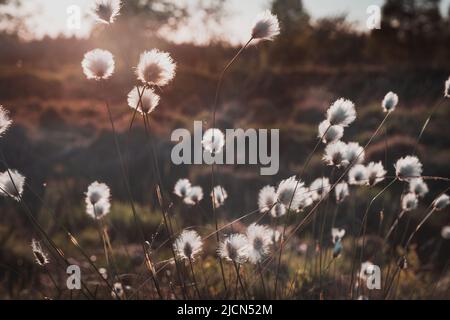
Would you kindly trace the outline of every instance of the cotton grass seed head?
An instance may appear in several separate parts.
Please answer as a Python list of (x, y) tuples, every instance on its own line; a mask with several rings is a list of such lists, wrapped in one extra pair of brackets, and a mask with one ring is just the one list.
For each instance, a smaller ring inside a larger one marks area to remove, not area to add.
[(447, 194), (443, 194), (434, 200), (433, 205), (434, 209), (440, 211), (438, 210), (442, 210), (447, 207), (450, 203), (450, 198)]
[(280, 203), (276, 203), (270, 211), (271, 216), (275, 218), (281, 217), (287, 213), (287, 209), (285, 205)]
[(49, 262), (48, 256), (44, 251), (41, 246), (40, 242), (34, 239), (32, 239), (31, 248), (32, 248), (32, 252), (35, 258), (35, 261), (38, 265), (43, 266), (47, 265), (50, 261)]
[(252, 30), (252, 39), (269, 40), (273, 40), (280, 32), (279, 22), (277, 17), (270, 12), (269, 10), (265, 10), (265, 11), (258, 14), (254, 22)]
[(349, 197), (349, 188), (347, 183), (345, 182), (339, 182), (335, 187), (335, 195), (336, 201), (337, 203), (341, 203), (348, 195)]
[(182, 198), (186, 197), (191, 191), (192, 186), (191, 185), (190, 181), (187, 179), (180, 179), (176, 182), (173, 193)]
[(349, 164), (359, 164), (363, 162), (364, 162), (365, 157), (365, 153), (363, 147), (360, 146), (359, 143), (355, 142), (350, 142), (346, 144), (345, 149), (345, 157), (344, 155), (345, 161)]
[(129, 92), (127, 101), (130, 108), (133, 109), (137, 109), (138, 112), (142, 114), (148, 114), (152, 112), (157, 106), (159, 104), (160, 98), (154, 91), (153, 89), (149, 88), (140, 87), (136, 88), (136, 87)]
[(323, 143), (328, 143), (333, 142), (339, 140), (343, 137), (344, 132), (344, 128), (342, 126), (338, 125), (331, 125), (329, 121), (328, 120), (324, 120), (319, 124), (318, 131), (318, 137), (321, 138)]
[(111, 296), (116, 299), (123, 298), (125, 293), (124, 290), (122, 283), (118, 282), (117, 282), (113, 284), (113, 289), (111, 293)]
[(280, 182), (276, 192), (278, 202), (284, 205), (286, 209), (290, 209), (295, 210), (299, 209), (301, 200), (306, 196), (306, 191), (304, 187), (304, 183), (299, 180), (297, 180), (295, 176), (293, 176)]
[(203, 148), (207, 151), (212, 154), (220, 153), (222, 150), (225, 144), (225, 137), (221, 130), (216, 128), (210, 128), (204, 133), (202, 141)]
[(442, 238), (446, 239), (446, 240), (450, 239), (450, 226), (444, 226), (441, 231), (441, 234)]
[(204, 195), (203, 192), (202, 188), (199, 186), (193, 186), (184, 198), (183, 200), (185, 204), (190, 205), (195, 205), (199, 203), (203, 198)]
[(107, 79), (111, 77), (113, 73), (115, 68), (115, 64), (113, 55), (109, 51), (100, 49), (95, 49), (90, 51), (85, 54), (83, 59), (82, 64), (83, 71), (87, 79), (99, 80), (103, 80)]
[(398, 103), (399, 99), (398, 100), (398, 95), (392, 92), (388, 92), (385, 96), (382, 102), (382, 107), (384, 112), (391, 112), (394, 110)]
[(174, 249), (177, 256), (181, 259), (194, 260), (195, 255), (199, 254), (202, 250), (202, 246), (203, 244), (201, 239), (197, 232), (193, 230), (184, 230), (176, 240), (174, 244)]
[(244, 264), (248, 259), (249, 249), (249, 245), (247, 237), (241, 234), (232, 234), (223, 241), (219, 245), (218, 253), (221, 258), (234, 262), (238, 264)]
[(17, 201), (20, 201), (24, 188), (25, 181), (25, 177), (16, 170), (8, 170), (0, 174), (0, 195), (12, 198)]
[(407, 211), (411, 211), (416, 209), (418, 205), (418, 199), (416, 194), (414, 193), (408, 193), (404, 195), (403, 194), (401, 202), (402, 210)]
[(8, 130), (12, 123), (12, 121), (9, 117), (8, 111), (3, 108), (4, 107), (0, 105), (0, 137)]
[(85, 200), (87, 204), (91, 204), (93, 205), (102, 200), (102, 199), (106, 200), (105, 199), (109, 201), (110, 195), (110, 190), (108, 186), (104, 183), (100, 183), (97, 181), (95, 181), (88, 186), (88, 189), (86, 193), (86, 198)]
[(450, 98), (450, 76), (447, 81), (445, 83), (445, 88), (444, 95), (446, 98)]
[(356, 113), (354, 104), (352, 101), (342, 98), (340, 98), (331, 105), (327, 111), (327, 119), (331, 125), (339, 125), (345, 127), (349, 126), (356, 118)]
[(427, 194), (429, 190), (427, 185), (422, 178), (414, 178), (409, 181), (409, 191), (416, 194), (417, 196), (422, 198)]
[(384, 168), (381, 162), (371, 162), (366, 166), (367, 174), (367, 183), (369, 186), (373, 186), (380, 182), (384, 180), (386, 174), (386, 170), (384, 170)]
[(249, 260), (252, 264), (256, 264), (262, 261), (262, 260), (269, 252), (271, 242), (270, 231), (266, 226), (255, 224), (257, 223), (252, 223), (247, 229), (246, 235), (248, 240), (249, 249), (248, 250), (248, 254)]
[(101, 219), (107, 215), (110, 211), (111, 206), (110, 201), (110, 200), (106, 198), (103, 198), (94, 204), (90, 203), (87, 203), (86, 208), (86, 212), (91, 218), (96, 219)]
[(228, 198), (228, 195), (226, 191), (222, 186), (218, 185), (219, 186), (214, 187), (213, 191), (211, 191), (211, 197), (214, 204), (215, 208), (218, 208), (222, 206), (227, 198)]
[(140, 57), (138, 65), (136, 69), (137, 76), (140, 81), (148, 85), (165, 86), (173, 79), (175, 75), (176, 65), (171, 57), (169, 53), (160, 51), (156, 49), (142, 53)]
[(258, 197), (258, 206), (261, 213), (264, 213), (272, 209), (274, 205), (277, 201), (277, 197), (276, 192), (274, 187), (268, 185), (268, 186), (263, 187), (260, 191)]
[(334, 228), (333, 227), (331, 231), (332, 237), (332, 242), (335, 243), (342, 241), (343, 237), (344, 237), (346, 232), (345, 229)]
[(323, 157), (323, 161), (328, 165), (339, 167), (344, 167), (348, 165), (348, 161), (345, 159), (346, 153), (346, 145), (344, 142), (340, 141), (335, 141), (328, 144), (327, 145), (325, 149), (325, 153)]
[(348, 180), (350, 185), (363, 185), (367, 184), (368, 180), (368, 173), (367, 169), (364, 165), (360, 164), (357, 164), (350, 169), (348, 173)]
[(327, 197), (329, 193), (331, 188), (330, 184), (329, 179), (325, 177), (321, 177), (314, 180), (311, 184), (309, 188), (310, 192), (312, 193), (312, 197), (314, 201), (318, 201)]
[(397, 160), (396, 164), (394, 166), (396, 170), (396, 175), (398, 179), (404, 181), (408, 181), (411, 179), (420, 177), (422, 173), (422, 164), (416, 156), (407, 156)]
[(106, 24), (110, 24), (114, 22), (117, 16), (119, 15), (122, 4), (120, 0), (95, 0), (92, 10), (92, 14), (97, 22)]

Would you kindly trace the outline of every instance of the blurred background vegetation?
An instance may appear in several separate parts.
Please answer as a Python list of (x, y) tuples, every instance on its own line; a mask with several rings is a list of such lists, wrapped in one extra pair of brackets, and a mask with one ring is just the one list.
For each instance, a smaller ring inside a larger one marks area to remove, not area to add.
[[(93, 180), (105, 182), (111, 187), (113, 199), (110, 227), (113, 243), (126, 246), (127, 254), (139, 251), (137, 236), (121, 175), (108, 119), (101, 99), (105, 94), (111, 103), (122, 149), (127, 154), (132, 192), (137, 204), (146, 235), (154, 235), (161, 221), (154, 188), (156, 180), (151, 169), (151, 156), (142, 123), (136, 123), (129, 135), (127, 130), (132, 114), (126, 103), (126, 96), (136, 82), (133, 70), (142, 51), (154, 48), (169, 51), (178, 65), (176, 78), (161, 94), (161, 103), (151, 117), (150, 128), (155, 137), (158, 159), (162, 172), (165, 192), (169, 195), (177, 179), (186, 177), (203, 188), (206, 195), (210, 193), (210, 169), (207, 165), (175, 166), (170, 159), (170, 132), (176, 128), (192, 128), (194, 120), (200, 120), (209, 127), (215, 87), (220, 71), (238, 48), (215, 37), (205, 46), (189, 43), (175, 44), (160, 35), (163, 28), (174, 28), (190, 15), (187, 9), (170, 1), (127, 1), (117, 22), (107, 28), (98, 25), (87, 39), (61, 37), (24, 40), (20, 35), (29, 32), (24, 24), (26, 16), (3, 14), (0, 18), (9, 25), (0, 34), (0, 103), (10, 111), (14, 125), (0, 143), (11, 168), (16, 168), (25, 175), (30, 186), (24, 194), (36, 217), (69, 254), (73, 250), (61, 232), (61, 224), (72, 231), (93, 254), (101, 248), (95, 224), (84, 213), (84, 192)], [(316, 140), (317, 128), (327, 107), (337, 98), (345, 97), (355, 101), (358, 119), (345, 133), (345, 140), (365, 143), (382, 119), (381, 100), (388, 91), (395, 91), (400, 97), (399, 107), (367, 151), (367, 159), (384, 162), (389, 176), (393, 174), (393, 162), (399, 157), (412, 152), (415, 140), (432, 107), (442, 101), (444, 83), (450, 74), (450, 19), (439, 10), (440, 0), (387, 0), (382, 7), (381, 29), (363, 32), (348, 22), (344, 15), (312, 20), (300, 0), (274, 0), (271, 9), (280, 19), (282, 34), (272, 43), (262, 43), (248, 48), (226, 76), (217, 118), (220, 128), (280, 128), (280, 172), (275, 176), (260, 176), (258, 166), (228, 165), (218, 167), (217, 180), (228, 191), (229, 199), (220, 213), (222, 221), (229, 221), (257, 208), (257, 193), (263, 185), (275, 183), (299, 171)], [(37, 276), (28, 245), (35, 233), (18, 205), (2, 198), (0, 202), (0, 297), (29, 297), (34, 294), (27, 291)], [(424, 165), (424, 175), (450, 177), (450, 110), (446, 101), (437, 111), (420, 141), (418, 155)], [(450, 244), (440, 237), (441, 227), (450, 223), (450, 215), (435, 215), (418, 236), (418, 254), (425, 267), (439, 274), (449, 260)], [(117, 70), (102, 93), (99, 87), (85, 79), (80, 64), (85, 52), (97, 47), (110, 50), (115, 56)], [(338, 224), (351, 232), (356, 230), (370, 196), (379, 191), (366, 189), (341, 206)], [(383, 211), (386, 221), (392, 221), (398, 212), (403, 185), (398, 184), (376, 203), (369, 219), (369, 230), (376, 231), (379, 226), (379, 211)], [(212, 222), (212, 217), (195, 209), (188, 209), (171, 195), (178, 228)], [(431, 193), (421, 202), (421, 207), (400, 223), (399, 233), (412, 229), (435, 196), (449, 184), (430, 180)], [(321, 152), (317, 152), (305, 177), (308, 184), (316, 177), (331, 172), (321, 162)], [(225, 14), (223, 7), (225, 1), (212, 1), (204, 8), (208, 18), (219, 21)], [(208, 196), (201, 206), (211, 208)], [(0, 0), (0, 6), (12, 5), (10, 1)], [(166, 236), (159, 234), (155, 242), (162, 242)], [(315, 233), (309, 227), (303, 234)], [(134, 260), (123, 259), (124, 264)]]

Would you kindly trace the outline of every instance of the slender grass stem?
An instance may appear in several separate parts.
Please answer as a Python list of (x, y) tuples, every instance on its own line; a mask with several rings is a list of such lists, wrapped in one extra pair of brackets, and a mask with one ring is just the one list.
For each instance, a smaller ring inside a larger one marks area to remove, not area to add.
[(193, 265), (192, 259), (193, 258), (189, 257), (189, 262), (191, 271), (194, 284), (194, 285), (198, 298), (201, 299), (201, 295), (199, 291), (197, 281), (196, 279), (194, 270)]

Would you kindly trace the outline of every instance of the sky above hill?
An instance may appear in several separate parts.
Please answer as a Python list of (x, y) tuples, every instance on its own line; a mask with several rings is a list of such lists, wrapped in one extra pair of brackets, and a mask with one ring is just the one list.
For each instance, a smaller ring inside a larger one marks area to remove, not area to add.
[[(93, 0), (32, 0), (26, 1), (21, 11), (32, 14), (26, 23), (33, 32), (31, 36), (39, 38), (45, 35), (56, 36), (60, 34), (84, 37), (88, 35), (94, 22), (87, 14)], [(248, 33), (242, 30), (250, 30), (253, 18), (260, 11), (270, 7), (270, 0), (229, 0), (226, 9), (228, 14), (221, 25), (205, 27), (202, 23), (201, 15), (195, 15), (187, 25), (176, 33), (165, 33), (168, 37), (177, 42), (192, 41), (201, 43), (207, 40), (209, 35), (203, 31), (210, 28), (212, 33), (234, 43), (242, 42), (248, 38)], [(303, 0), (304, 6), (313, 19), (346, 14), (348, 21), (354, 23), (355, 27), (364, 30), (368, 15), (366, 11), (370, 5), (382, 5), (385, 0)], [(67, 28), (68, 14), (67, 10), (72, 5), (77, 5), (82, 11), (81, 28), (78, 30)], [(450, 0), (441, 0), (441, 8), (443, 13), (447, 12), (450, 4)], [(198, 0), (172, 0), (181, 3), (193, 3)]]

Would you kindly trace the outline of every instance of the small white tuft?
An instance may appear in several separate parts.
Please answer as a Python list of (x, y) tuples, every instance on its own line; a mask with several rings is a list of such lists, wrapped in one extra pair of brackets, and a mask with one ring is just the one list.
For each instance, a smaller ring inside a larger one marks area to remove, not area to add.
[(328, 165), (339, 167), (346, 167), (349, 163), (346, 159), (347, 150), (347, 146), (344, 142), (340, 141), (336, 141), (329, 143), (325, 148), (325, 153), (323, 157), (323, 161)]
[(383, 166), (381, 162), (371, 162), (366, 166), (367, 174), (367, 183), (369, 186), (373, 186), (380, 182), (384, 180), (386, 173), (386, 171)]
[(214, 187), (213, 191), (211, 191), (211, 197), (214, 204), (215, 208), (218, 208), (222, 206), (227, 198), (228, 198), (228, 195), (226, 191), (222, 186), (218, 185), (219, 186)]
[(264, 11), (258, 14), (254, 22), (252, 30), (252, 38), (254, 39), (269, 40), (273, 40), (280, 33), (280, 29), (278, 20), (276, 16), (272, 14), (269, 10)]
[(333, 228), (332, 228), (331, 232), (332, 236), (332, 241), (334, 245), (336, 243), (342, 241), (343, 237), (344, 237), (346, 232), (345, 229)]
[(310, 191), (312, 195), (313, 200), (316, 201), (323, 199), (327, 197), (331, 189), (330, 183), (328, 178), (324, 177), (322, 177), (314, 180), (311, 184), (309, 188)]
[(157, 106), (159, 104), (160, 98), (154, 91), (153, 89), (149, 88), (140, 87), (136, 88), (136, 87), (129, 92), (127, 101), (130, 108), (133, 109), (137, 109), (138, 112), (142, 114), (148, 114), (152, 112)]
[(173, 193), (182, 198), (186, 197), (191, 191), (192, 186), (191, 185), (190, 181), (187, 179), (180, 179), (176, 182)]
[(396, 175), (398, 179), (404, 181), (408, 181), (411, 179), (420, 177), (422, 173), (422, 164), (416, 156), (407, 156), (397, 160), (396, 164), (394, 166), (396, 170)]
[(414, 193), (408, 193), (404, 195), (403, 194), (401, 201), (402, 210), (407, 211), (411, 211), (416, 209), (418, 205), (418, 199), (416, 194)]
[(120, 0), (96, 0), (92, 8), (91, 12), (95, 19), (98, 23), (109, 24), (113, 23), (119, 14), (122, 4)]
[(241, 234), (232, 234), (219, 244), (218, 253), (220, 257), (225, 259), (236, 263), (241, 264), (245, 263), (248, 259), (249, 249), (249, 245), (247, 237)]
[(4, 107), (0, 105), (0, 137), (8, 130), (12, 123), (12, 121), (9, 117), (8, 111), (3, 108)]
[(409, 181), (409, 191), (415, 193), (418, 197), (422, 197), (422, 198), (427, 194), (429, 190), (427, 185), (422, 178), (414, 178)]
[(434, 209), (439, 211), (442, 210), (447, 207), (450, 203), (450, 198), (447, 194), (443, 194), (441, 195), (433, 201), (433, 205)]
[(25, 177), (16, 170), (8, 170), (0, 174), (0, 195), (12, 198), (17, 201), (20, 201), (24, 188), (25, 181)]
[(156, 49), (142, 53), (140, 57), (138, 65), (136, 69), (137, 76), (140, 81), (148, 85), (165, 86), (173, 79), (175, 75), (176, 65), (171, 57), (169, 53), (160, 51)]
[(345, 198), (349, 196), (349, 188), (347, 183), (345, 182), (339, 182), (335, 187), (335, 195), (336, 201), (337, 203), (341, 203)]
[(253, 222), (247, 229), (246, 233), (249, 245), (248, 253), (249, 261), (254, 264), (261, 262), (264, 257), (268, 254), (271, 241), (271, 236), (269, 228), (265, 226), (259, 225)]
[(268, 186), (263, 187), (260, 191), (258, 197), (258, 206), (261, 213), (264, 213), (272, 209), (275, 204), (277, 201), (277, 197), (276, 192), (274, 187), (268, 185)]
[(113, 73), (115, 68), (115, 64), (113, 55), (109, 51), (100, 49), (95, 49), (90, 51), (85, 54), (83, 59), (82, 64), (83, 71), (87, 79), (93, 79), (98, 81), (107, 79), (111, 77)]
[(367, 184), (368, 180), (368, 172), (366, 167), (365, 166), (361, 164), (357, 164), (350, 169), (348, 173), (349, 180), (349, 184), (352, 185), (363, 185)]
[(392, 92), (388, 92), (385, 96), (382, 102), (382, 107), (384, 112), (391, 112), (394, 110), (398, 103), (399, 99), (398, 100), (398, 95)]
[(210, 128), (204, 133), (202, 141), (203, 148), (207, 151), (212, 154), (220, 153), (222, 150), (225, 144), (225, 137), (221, 130), (216, 128)]
[(193, 230), (184, 230), (176, 240), (174, 244), (174, 249), (177, 256), (181, 259), (194, 260), (195, 256), (201, 252), (203, 244), (201, 239), (197, 232)]
[(32, 239), (31, 248), (32, 248), (32, 252), (35, 258), (35, 261), (38, 265), (43, 266), (44, 266), (50, 262), (47, 255), (42, 248), (40, 242), (34, 239)]
[(356, 118), (356, 113), (354, 104), (352, 101), (342, 98), (340, 98), (331, 105), (327, 111), (327, 119), (331, 125), (340, 125), (346, 127), (350, 125)]
[(329, 121), (328, 120), (324, 120), (319, 124), (318, 131), (318, 137), (321, 138), (323, 143), (328, 143), (333, 142), (339, 140), (343, 137), (344, 132), (344, 128), (342, 126), (338, 125), (331, 125)]
[(203, 198), (203, 191), (201, 187), (199, 186), (193, 186), (183, 200), (185, 204), (190, 205), (195, 205), (199, 203)]

